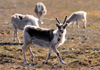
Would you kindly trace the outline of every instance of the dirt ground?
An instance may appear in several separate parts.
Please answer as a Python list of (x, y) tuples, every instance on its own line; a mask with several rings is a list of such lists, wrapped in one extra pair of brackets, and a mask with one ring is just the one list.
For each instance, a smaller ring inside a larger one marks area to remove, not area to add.
[[(100, 19), (100, 7), (99, 0), (25, 0), (23, 1), (19, 0), (0, 0), (0, 41), (0, 70), (100, 70), (100, 29), (100, 23), (99, 25)], [(26, 57), (28, 61), (28, 63), (25, 63), (23, 62), (22, 47), (23, 42), (22, 31), (18, 31), (18, 34), (20, 38), (21, 42), (22, 43), (18, 43), (16, 39), (16, 41), (14, 44), (13, 39), (13, 27), (11, 23), (11, 17), (14, 13), (27, 14), (34, 15), (36, 18), (36, 14), (34, 13), (34, 9), (37, 2), (43, 2), (45, 5), (47, 9), (47, 14), (44, 16), (43, 17), (44, 24), (39, 24), (40, 27), (57, 29), (56, 28), (55, 24), (56, 22), (55, 18), (57, 17), (60, 21), (61, 22), (63, 22), (64, 18), (67, 14), (68, 18), (73, 12), (81, 10), (87, 12), (87, 26), (84, 30), (83, 27), (83, 22), (79, 20), (79, 24), (80, 28), (77, 28), (76, 23), (73, 29), (71, 25), (66, 28), (67, 32), (66, 36), (66, 40), (64, 44), (62, 46), (58, 47), (58, 49), (60, 53), (61, 58), (68, 64), (65, 65), (60, 63), (58, 58), (54, 52), (52, 52), (51, 56), (48, 62), (48, 63), (45, 64), (45, 63), (47, 56), (48, 49), (41, 48), (37, 48), (34, 46), (32, 46), (32, 51), (34, 54), (34, 59), (32, 62), (30, 59), (30, 54), (28, 50), (26, 50)]]

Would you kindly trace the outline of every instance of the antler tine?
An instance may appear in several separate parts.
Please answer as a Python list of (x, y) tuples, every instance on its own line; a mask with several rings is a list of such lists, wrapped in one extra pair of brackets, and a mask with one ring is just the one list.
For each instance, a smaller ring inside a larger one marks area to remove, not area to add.
[(67, 16), (66, 16), (63, 23), (64, 24), (67, 18)]
[(56, 18), (55, 18), (58, 23), (60, 24), (59, 20)]

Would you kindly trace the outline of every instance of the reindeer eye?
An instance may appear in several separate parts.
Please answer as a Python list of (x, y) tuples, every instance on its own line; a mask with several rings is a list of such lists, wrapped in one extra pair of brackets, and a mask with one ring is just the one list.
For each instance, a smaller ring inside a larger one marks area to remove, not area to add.
[(61, 29), (60, 25), (58, 28)]
[(63, 26), (63, 29), (65, 29), (65, 26)]

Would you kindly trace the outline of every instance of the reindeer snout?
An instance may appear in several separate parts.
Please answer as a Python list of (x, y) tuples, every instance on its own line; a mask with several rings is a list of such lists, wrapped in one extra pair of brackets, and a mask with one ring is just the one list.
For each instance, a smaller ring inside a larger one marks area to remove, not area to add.
[(63, 30), (60, 30), (61, 33), (63, 33)]

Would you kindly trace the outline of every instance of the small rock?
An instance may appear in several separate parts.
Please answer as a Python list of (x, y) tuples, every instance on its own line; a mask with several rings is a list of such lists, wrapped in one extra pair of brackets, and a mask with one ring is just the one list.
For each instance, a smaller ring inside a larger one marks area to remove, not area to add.
[(54, 65), (52, 65), (51, 68), (52, 70), (54, 67)]
[(78, 38), (81, 39), (81, 37)]
[(75, 39), (73, 38), (72, 38), (70, 39)]
[(66, 48), (62, 48), (62, 50), (66, 50)]
[(10, 24), (8, 22), (4, 22), (4, 24)]
[(74, 48), (74, 50), (78, 50), (80, 49)]
[(15, 68), (13, 67), (9, 68), (12, 70)]
[(84, 38), (87, 36), (82, 36)]
[(86, 43), (84, 41), (81, 43)]
[(73, 69), (76, 70), (76, 68)]
[(87, 38), (83, 39), (86, 40), (87, 40)]
[(22, 49), (21, 49), (16, 50), (22, 52)]
[(14, 68), (16, 69), (20, 69), (20, 67), (16, 67), (18, 68)]
[(51, 59), (51, 61), (54, 61), (54, 59)]
[(37, 65), (37, 63), (31, 63), (31, 66)]
[(47, 63), (45, 62), (41, 63), (43, 64)]
[(69, 48), (69, 50), (72, 50), (72, 48)]
[(87, 67), (90, 68), (90, 66)]
[(74, 40), (71, 40), (71, 42), (74, 42)]
[(7, 34), (10, 34), (10, 31), (8, 29)]
[(23, 67), (26, 69), (28, 69), (28, 67)]
[(93, 50), (93, 48), (89, 48), (92, 50)]
[(90, 69), (95, 69), (93, 68), (92, 68)]
[(60, 66), (56, 67), (58, 68), (62, 68), (61, 64)]
[(66, 38), (69, 40), (71, 38)]
[(41, 53), (41, 51), (39, 49), (37, 52)]
[(10, 63), (8, 62), (10, 61), (7, 60), (3, 61), (3, 63)]
[(85, 51), (85, 53), (90, 53), (90, 51)]

